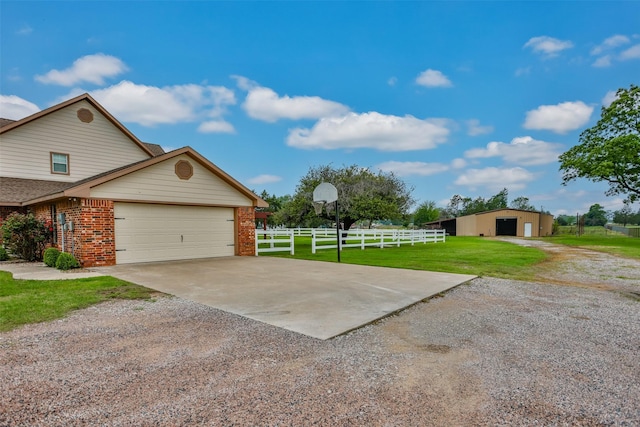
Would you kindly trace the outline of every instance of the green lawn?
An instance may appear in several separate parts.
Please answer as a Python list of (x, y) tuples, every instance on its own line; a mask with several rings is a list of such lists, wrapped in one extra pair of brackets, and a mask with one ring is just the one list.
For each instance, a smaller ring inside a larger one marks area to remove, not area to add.
[[(519, 279), (529, 279), (533, 277), (531, 267), (547, 258), (546, 254), (539, 249), (524, 247), (501, 241), (478, 237), (447, 237), (447, 242), (409, 245), (403, 245), (399, 247), (387, 247), (383, 249), (371, 247), (362, 250), (358, 248), (345, 248), (341, 254), (341, 261), (345, 263), (400, 268), (446, 272)], [(260, 255), (337, 262), (337, 249), (320, 250), (315, 254), (311, 254), (311, 237), (297, 237), (295, 241), (295, 256), (282, 252), (271, 253)]]
[(25, 324), (47, 321), (64, 317), (70, 311), (83, 308), (112, 298), (127, 299), (149, 299), (153, 290), (108, 276), (82, 279), (58, 280), (14, 280), (11, 273), (0, 271), (0, 331), (6, 331)]

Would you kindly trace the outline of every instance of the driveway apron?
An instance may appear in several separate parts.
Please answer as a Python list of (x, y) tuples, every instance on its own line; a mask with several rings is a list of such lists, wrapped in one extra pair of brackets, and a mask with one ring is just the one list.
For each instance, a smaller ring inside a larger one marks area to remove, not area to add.
[(222, 310), (320, 339), (332, 338), (375, 321), (470, 280), (477, 276), (301, 260), (267, 257), (224, 257), (217, 258), (155, 263), (129, 264), (91, 269), (96, 271)]

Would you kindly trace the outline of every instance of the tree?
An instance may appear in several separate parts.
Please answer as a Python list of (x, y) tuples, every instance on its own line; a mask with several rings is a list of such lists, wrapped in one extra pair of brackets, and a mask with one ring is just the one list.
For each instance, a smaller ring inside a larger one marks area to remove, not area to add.
[(557, 218), (558, 223), (563, 226), (574, 225), (576, 222), (576, 216), (570, 215), (559, 215)]
[(340, 219), (345, 229), (349, 229), (356, 221), (368, 221), (370, 226), (372, 221), (386, 219), (402, 219), (408, 212), (414, 201), (411, 195), (412, 188), (393, 174), (381, 172), (375, 173), (366, 168), (355, 165), (348, 166), (337, 169), (328, 165), (310, 168), (306, 175), (301, 178), (291, 202), (287, 204), (287, 216), (289, 224), (294, 223), (298, 225), (314, 225), (320, 222), (330, 222), (334, 217), (333, 207), (328, 205), (329, 215), (323, 213), (319, 218), (315, 213), (312, 203), (314, 188), (322, 182), (328, 182), (334, 185), (338, 190), (338, 202)]
[(629, 89), (619, 89), (616, 94), (617, 98), (610, 106), (602, 108), (601, 118), (596, 125), (583, 131), (579, 138), (580, 144), (573, 147), (560, 156), (560, 169), (563, 173), (563, 185), (578, 178), (585, 178), (594, 182), (604, 181), (610, 183), (606, 195), (622, 194), (627, 196), (632, 203), (640, 197), (640, 88), (632, 84)]
[(626, 227), (626, 225), (632, 221), (633, 213), (630, 203), (627, 201), (625, 201), (623, 208), (617, 211), (614, 211), (612, 220), (614, 223), (621, 224)]
[(485, 205), (485, 210), (492, 210), (503, 209), (508, 207), (508, 190), (504, 187), (500, 192), (488, 199)]
[(445, 218), (454, 218), (460, 216), (464, 216), (486, 211), (507, 208), (508, 204), (508, 190), (505, 188), (487, 200), (482, 197), (477, 197), (473, 199), (469, 197), (463, 197), (457, 194), (452, 197), (443, 212)]
[(291, 199), (291, 195), (277, 196), (274, 194), (270, 194), (264, 189), (260, 195), (260, 197), (270, 205), (266, 208), (260, 207), (255, 209), (258, 212), (269, 212), (273, 214), (267, 217), (267, 223), (270, 225), (278, 225), (286, 223), (286, 218), (282, 214), (285, 207)]
[(530, 204), (529, 199), (528, 197), (521, 196), (516, 198), (511, 202), (510, 207), (514, 209), (524, 210), (529, 211), (534, 211), (537, 209), (532, 205)]
[(440, 214), (440, 210), (436, 207), (436, 203), (433, 201), (425, 201), (418, 206), (413, 215), (413, 222), (415, 226), (421, 226), (421, 225), (429, 222), (438, 220)]
[(455, 194), (450, 200), (447, 206), (444, 211), (445, 217), (454, 218), (461, 216), (463, 199), (462, 196)]
[(607, 213), (602, 206), (598, 204), (593, 204), (595, 205), (590, 206), (589, 212), (584, 215), (585, 222), (585, 226), (604, 226), (607, 222)]

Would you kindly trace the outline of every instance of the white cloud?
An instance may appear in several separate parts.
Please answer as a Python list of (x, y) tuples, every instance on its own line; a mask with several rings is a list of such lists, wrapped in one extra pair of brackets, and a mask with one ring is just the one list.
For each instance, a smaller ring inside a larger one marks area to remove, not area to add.
[(613, 91), (608, 91), (603, 98), (601, 102), (604, 107), (609, 107), (613, 101), (617, 100), (617, 96), (616, 91), (611, 90)]
[(488, 125), (482, 126), (480, 125), (480, 121), (476, 119), (466, 120), (466, 122), (468, 129), (467, 133), (471, 136), (476, 136), (493, 132), (494, 128)]
[(289, 119), (293, 120), (306, 119), (318, 119), (324, 117), (344, 114), (349, 111), (348, 107), (340, 103), (328, 100), (315, 96), (297, 96), (291, 97), (287, 95), (281, 97), (276, 92), (269, 88), (260, 86), (255, 82), (241, 76), (232, 76), (237, 82), (238, 88), (248, 91), (246, 99), (242, 106), (250, 117), (268, 122), (275, 122), (280, 119)]
[(237, 75), (231, 75), (231, 78), (235, 79), (237, 84), (238, 88), (242, 89), (240, 90), (248, 91), (256, 87), (260, 87), (258, 83), (243, 76)]
[(398, 80), (397, 77), (393, 76), (394, 77), (390, 77), (387, 82), (389, 86), (395, 86)]
[(594, 67), (601, 68), (605, 68), (611, 66), (612, 62), (612, 58), (611, 55), (605, 55), (598, 58), (593, 62), (592, 66)]
[(468, 187), (470, 190), (474, 191), (479, 188), (486, 188), (491, 191), (500, 190), (505, 187), (511, 190), (519, 190), (525, 188), (526, 184), (534, 180), (536, 176), (525, 169), (519, 167), (509, 168), (503, 168), (489, 167), (482, 169), (470, 169), (461, 175), (456, 179), (455, 184)]
[(14, 95), (0, 95), (0, 117), (13, 120), (19, 120), (40, 111), (40, 108), (36, 105), (26, 100)]
[(529, 136), (514, 138), (510, 143), (498, 142), (489, 142), (485, 148), (479, 148), (468, 150), (464, 153), (466, 158), (478, 158), (501, 157), (507, 162), (516, 164), (527, 165), (541, 165), (555, 162), (562, 151), (560, 144), (552, 143), (536, 140)]
[(287, 142), (289, 146), (306, 149), (345, 149), (370, 148), (382, 151), (403, 151), (431, 149), (446, 141), (450, 132), (448, 128), (449, 122), (445, 119), (418, 119), (409, 115), (402, 117), (390, 115), (384, 115), (377, 112), (370, 112), (361, 114), (349, 113), (340, 117), (330, 117), (321, 119), (311, 128), (296, 128), (289, 131)]
[(215, 120), (211, 121), (202, 122), (198, 127), (198, 132), (205, 133), (235, 133), (235, 129), (232, 124), (226, 121), (222, 120)]
[(599, 55), (606, 51), (610, 50), (622, 45), (629, 43), (630, 39), (626, 36), (622, 35), (614, 35), (609, 37), (603, 41), (600, 45), (595, 46), (591, 51), (591, 55)]
[(623, 51), (620, 55), (620, 60), (640, 59), (640, 44), (637, 44)]
[(62, 71), (54, 69), (43, 75), (36, 75), (35, 80), (45, 84), (55, 84), (65, 86), (72, 86), (78, 83), (85, 82), (92, 83), (98, 85), (103, 85), (106, 77), (113, 77), (125, 72), (128, 68), (120, 59), (112, 56), (100, 53), (92, 55), (88, 55), (75, 60), (72, 66)]
[(538, 36), (530, 39), (525, 43), (524, 48), (531, 48), (534, 52), (542, 55), (547, 58), (555, 57), (562, 51), (573, 47), (573, 42), (566, 40), (561, 40), (547, 36)]
[(467, 162), (465, 159), (461, 158), (454, 158), (451, 162), (451, 168), (456, 169), (461, 169), (466, 167), (467, 166)]
[(550, 130), (556, 133), (562, 134), (579, 128), (584, 125), (589, 121), (593, 108), (580, 101), (566, 102), (555, 105), (543, 105), (533, 110), (527, 111), (525, 122), (523, 126), (527, 129), (544, 130)]
[(421, 73), (416, 79), (416, 83), (422, 86), (429, 87), (449, 87), (453, 86), (452, 82), (440, 71), (431, 69), (427, 69)]
[(383, 172), (392, 172), (399, 177), (412, 175), (427, 176), (437, 174), (448, 170), (449, 166), (438, 163), (410, 162), (388, 161), (375, 166)]
[(592, 65), (595, 67), (607, 67), (611, 66), (614, 60), (621, 61), (636, 59), (640, 58), (640, 43), (621, 51), (620, 52), (621, 46), (631, 43), (631, 39), (627, 36), (618, 34), (605, 39), (602, 43), (591, 50), (591, 55), (600, 55)]
[(525, 75), (529, 75), (531, 71), (531, 67), (530, 66), (528, 67), (521, 67), (516, 69), (515, 74), (517, 77)]
[(282, 177), (274, 175), (264, 174), (251, 178), (247, 180), (247, 184), (257, 185), (274, 183), (282, 181)]
[[(161, 87), (139, 85), (126, 80), (110, 87), (90, 92), (92, 96), (121, 121), (138, 123), (144, 126), (152, 126), (160, 124), (171, 124), (210, 119), (219, 119), (226, 111), (227, 106), (232, 105), (236, 102), (234, 92), (227, 88), (216, 86), (205, 86), (192, 84)], [(216, 125), (210, 124), (202, 124), (203, 132), (218, 126), (219, 131), (225, 126), (220, 123)]]

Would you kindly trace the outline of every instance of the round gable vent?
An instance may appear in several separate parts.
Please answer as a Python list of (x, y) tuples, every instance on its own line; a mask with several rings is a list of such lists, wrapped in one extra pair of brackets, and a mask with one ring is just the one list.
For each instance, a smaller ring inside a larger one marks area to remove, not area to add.
[(181, 179), (186, 180), (190, 179), (193, 175), (193, 167), (189, 161), (183, 160), (179, 160), (175, 165), (175, 174)]
[(77, 111), (77, 116), (81, 122), (88, 123), (92, 122), (94, 117), (93, 118), (93, 113), (89, 110), (85, 108), (82, 108)]

